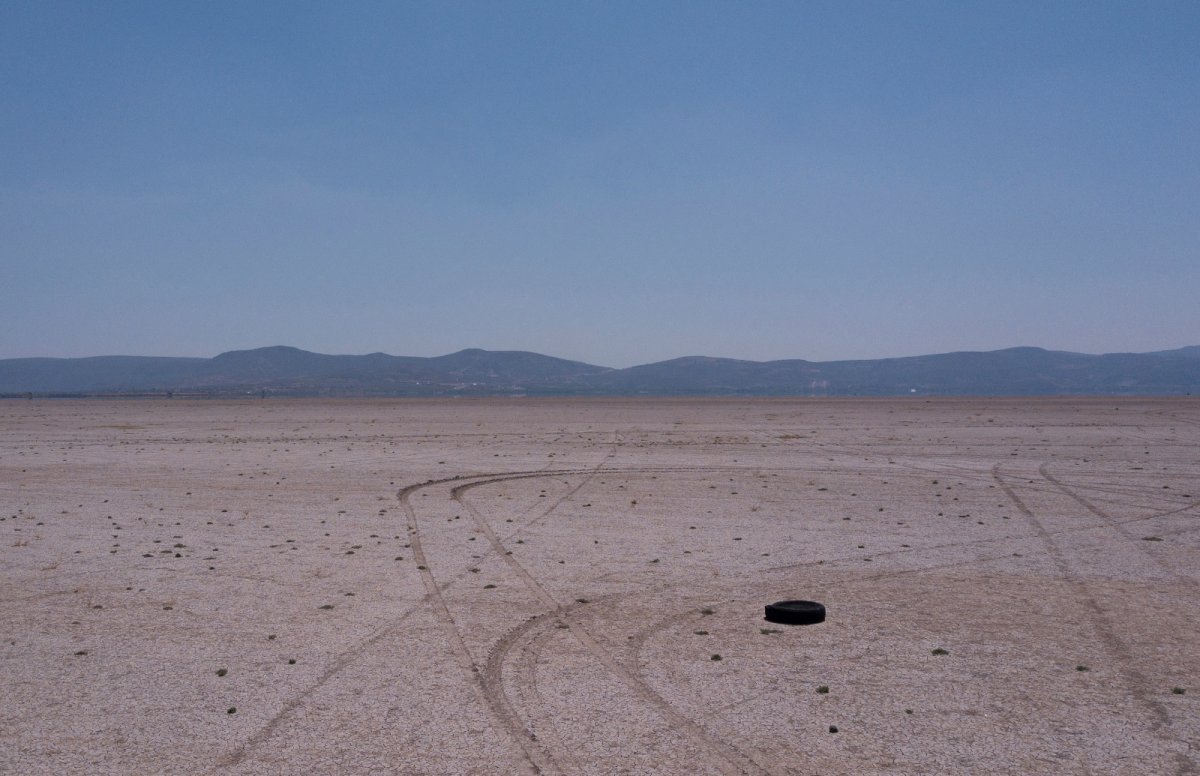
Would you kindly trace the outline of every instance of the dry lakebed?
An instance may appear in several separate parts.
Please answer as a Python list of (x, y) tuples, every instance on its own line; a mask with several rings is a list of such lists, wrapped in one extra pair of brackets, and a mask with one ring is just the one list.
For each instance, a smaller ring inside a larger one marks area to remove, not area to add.
[[(1200, 774), (1200, 400), (1183, 398), (1000, 399), (5, 400), (0, 408), (0, 774)], [(790, 598), (824, 603), (826, 621), (805, 626), (767, 622), (763, 606)]]

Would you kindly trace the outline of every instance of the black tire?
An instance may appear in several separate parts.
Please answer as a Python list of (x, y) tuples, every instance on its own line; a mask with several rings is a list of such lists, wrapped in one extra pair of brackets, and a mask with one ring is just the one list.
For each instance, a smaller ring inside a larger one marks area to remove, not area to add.
[(774, 603), (765, 606), (765, 620), (776, 623), (803, 625), (823, 622), (826, 618), (826, 610), (824, 605), (813, 601), (797, 600), (789, 600)]

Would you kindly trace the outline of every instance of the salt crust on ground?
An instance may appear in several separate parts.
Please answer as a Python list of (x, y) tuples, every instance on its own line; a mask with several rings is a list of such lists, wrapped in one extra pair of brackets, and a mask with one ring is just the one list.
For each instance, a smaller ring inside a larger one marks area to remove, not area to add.
[[(1200, 771), (1200, 403), (1193, 399), (267, 401), (4, 401), (0, 412), (0, 773), (25, 774), (709, 774), (1174, 774)], [(829, 620), (806, 628), (764, 623), (762, 605), (786, 597), (825, 602)]]

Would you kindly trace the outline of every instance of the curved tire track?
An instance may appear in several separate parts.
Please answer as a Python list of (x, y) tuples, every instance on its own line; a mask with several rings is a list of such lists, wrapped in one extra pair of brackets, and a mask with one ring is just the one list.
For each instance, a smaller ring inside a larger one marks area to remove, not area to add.
[[(701, 750), (713, 756), (720, 771), (729, 775), (771, 773), (770, 770), (735, 748), (718, 740), (698, 724), (678, 711), (638, 676), (621, 665), (595, 638), (587, 629), (576, 609), (561, 605), (513, 555), (508, 554), (501, 541), (476, 507), (464, 495), (469, 489), (511, 478), (497, 478), (460, 485), (453, 489), (453, 497), (464, 505), (488, 540), (505, 562), (522, 580), (529, 591), (549, 610), (541, 616), (559, 618), (567, 625), (571, 633), (596, 661), (676, 730)], [(512, 708), (503, 689), (501, 670), (509, 652), (518, 642), (512, 639), (499, 649), (494, 649), (488, 660), (490, 672), (483, 683), (496, 689), (495, 703)], [(558, 501), (563, 501), (584, 485), (586, 481)], [(588, 479), (601, 471), (599, 465)], [(545, 514), (552, 512), (556, 503)]]
[(505, 706), (496, 704), (479, 669), (470, 653), (439, 589), (423, 549), (417, 515), (411, 503), (412, 494), (425, 487), (457, 481), (463, 477), (453, 477), (405, 487), (397, 495), (406, 514), (412, 552), (426, 590), (426, 598), (441, 626), (446, 640), (453, 652), (460, 669), (467, 677), (480, 705), (490, 713), (497, 729), (506, 734), (512, 748), (513, 761), (525, 772), (535, 774), (559, 772), (557, 766), (530, 738), (525, 728)]
[[(420, 608), (428, 604), (431, 594), (427, 591), (425, 595), (398, 615), (392, 622), (340, 653), (325, 671), (313, 682), (286, 700), (281, 708), (262, 726), (232, 752), (221, 759), (210, 772), (214, 772), (240, 764), (252, 751), (262, 746), (296, 711), (310, 697), (346, 668), (351, 665), (371, 647), (380, 641), (396, 632), (402, 624)], [(402, 499), (425, 487), (464, 479), (469, 475), (460, 475), (406, 486), (397, 494)], [(440, 590), (447, 589), (464, 574), (458, 574), (454, 579), (441, 583)]]

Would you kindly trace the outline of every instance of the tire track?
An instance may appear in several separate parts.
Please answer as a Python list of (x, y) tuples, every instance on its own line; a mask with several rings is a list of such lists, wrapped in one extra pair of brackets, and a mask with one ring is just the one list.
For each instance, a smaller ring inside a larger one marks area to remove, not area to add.
[(1195, 419), (1168, 412), (1164, 410), (1155, 411), (1151, 410), (1145, 414), (1162, 418), (1170, 421), (1193, 425), (1200, 426), (1200, 419)]
[[(238, 765), (252, 751), (258, 748), (280, 727), (285, 723), (306, 700), (330, 681), (335, 676), (353, 663), (372, 646), (396, 632), (403, 623), (419, 609), (427, 604), (431, 595), (427, 592), (419, 600), (398, 615), (394, 621), (338, 655), (327, 669), (312, 683), (286, 701), (281, 708), (260, 728), (232, 752), (220, 760), (210, 772)], [(464, 479), (463, 475), (406, 486), (401, 492), (408, 495), (424, 487)], [(440, 585), (442, 591), (451, 587), (455, 581), (462, 578), (465, 574), (460, 574)]]
[[(1002, 536), (876, 552), (869, 554), (873, 558), (889, 558), (925, 552), (962, 548), (1005, 542), (1020, 541), (1031, 537), (1021, 534), (1008, 534)], [(768, 567), (757, 573), (772, 572), (818, 565), (830, 566), (845, 562), (853, 562), (861, 559), (861, 553), (857, 555), (822, 559)], [(1124, 525), (1142, 522), (1176, 514), (1194, 509), (1199, 505), (1189, 505), (1182, 508), (1135, 518), (1130, 518), (1116, 523)], [(1096, 530), (1096, 526), (1089, 525), (1046, 531), (1047, 536), (1060, 536)], [(1002, 555), (967, 562), (970, 563), (1001, 559)], [(940, 565), (928, 568), (941, 568)]]
[[(986, 471), (959, 466), (947, 465), (936, 468), (898, 460), (894, 460), (895, 465), (911, 470), (941, 477), (957, 477), (963, 480), (979, 483), (987, 482), (992, 479)], [(1115, 521), (1111, 518), (1105, 518), (1120, 524), (1142, 521), (1184, 512), (1200, 507), (1200, 502), (1186, 504), (1139, 517)], [(1114, 495), (1141, 495), (1150, 496), (1159, 501), (1165, 500), (1174, 505), (1180, 503), (1177, 496), (1164, 497), (1161, 493), (1143, 488), (1134, 493), (1114, 490), (1104, 490)], [(1140, 508), (1150, 510), (1161, 510), (1161, 504), (1136, 504)], [(1035, 487), (1031, 489), (1050, 493), (1051, 489)]]
[[(1157, 509), (1161, 506), (1144, 503), (1129, 503), (1130, 499), (1139, 499), (1178, 504), (1183, 500), (1183, 495), (1172, 492), (1166, 492), (1160, 487), (1154, 487), (1147, 485), (1138, 485), (1090, 484), (1086, 486), (1077, 486), (1070, 488), (1077, 492), (1081, 487), (1094, 494), (1100, 494), (1123, 500), (1122, 507), (1138, 507), (1146, 509)], [(1048, 478), (1057, 490), (1062, 490), (1066, 486), (1055, 478)], [(1121, 473), (1108, 473), (1109, 477), (1125, 475)], [(1093, 476), (1104, 476), (1105, 472), (1101, 471)], [(1193, 505), (1185, 502), (1185, 508)], [(1187, 488), (1186, 483), (1181, 489)]]
[[(559, 612), (551, 611), (538, 614), (512, 629), (493, 646), (488, 655), (482, 677), (489, 702), (508, 719), (510, 724), (521, 729), (530, 740), (543, 746), (545, 756), (557, 766), (559, 770), (569, 773), (582, 772), (570, 749), (559, 739), (550, 720), (544, 720), (547, 724), (532, 725), (529, 720), (531, 716), (528, 712), (523, 716), (516, 709), (504, 688), (503, 667), (508, 656), (516, 647), (521, 647), (521, 655), (528, 654), (526, 645), (531, 639), (535, 644), (553, 634), (550, 625), (565, 627)], [(534, 684), (532, 680), (523, 686), (532, 688)], [(540, 739), (535, 728), (542, 731)]]
[[(522, 742), (523, 747), (538, 751), (541, 761), (538, 765), (545, 771), (563, 771), (561, 763), (565, 761), (572, 770), (578, 771), (578, 767), (568, 749), (562, 745), (552, 733), (549, 737), (549, 746), (539, 740), (535, 732), (515, 709), (503, 687), (502, 668), (506, 656), (532, 628), (545, 626), (548, 621), (561, 622), (559, 614), (573, 607), (563, 607), (553, 604), (550, 611), (533, 617), (504, 636), (490, 651), (479, 679), (485, 702), (510, 732), (515, 732)], [(488, 524), (479, 517), (474, 505), (464, 500), (461, 495), (472, 487), (550, 476), (562, 476), (562, 472), (538, 472), (534, 473), (518, 473), (491, 477), (456, 486), (451, 489), (451, 498), (465, 507), (488, 538), (491, 551), (500, 555), (509, 567), (530, 580), (533, 579), (520, 564), (514, 562)], [(524, 529), (544, 519), (591, 481), (615, 452), (615, 447), (594, 469), (586, 470), (586, 477), (562, 496), (544, 508), (538, 516), (523, 524)], [(543, 589), (534, 582), (538, 590)]]
[[(214, 770), (237, 765), (253, 750), (259, 747), (310, 697), (339, 673), (353, 663), (372, 646), (392, 634), (411, 616), (420, 608), (429, 604), (433, 596), (426, 585), (426, 593), (415, 603), (399, 615), (396, 620), (340, 654), (329, 667), (311, 684), (285, 702), (282, 708), (255, 733), (235, 750), (220, 761)], [(399, 491), (398, 496), (404, 504), (413, 493), (427, 487), (468, 479), (473, 476), (491, 477), (495, 474), (461, 475), (427, 481), (407, 486)], [(441, 599), (441, 592), (451, 587), (455, 581), (465, 576), (464, 572), (441, 584), (436, 596)], [(516, 476), (542, 476), (565, 473), (561, 471), (520, 473)], [(410, 541), (414, 546), (414, 559), (417, 555), (414, 542)], [(418, 565), (428, 565), (418, 559)]]
[[(852, 580), (839, 580), (836, 584), (841, 590), (851, 585), (857, 585), (905, 576), (965, 567), (1010, 558), (1010, 553), (1005, 553), (918, 567), (891, 570), (857, 577)], [(701, 613), (699, 606), (688, 606), (658, 620), (632, 635), (629, 640), (631, 660), (636, 662), (645, 644), (650, 638), (693, 613)], [(763, 574), (791, 571), (800, 568), (821, 566), (828, 568), (843, 560), (858, 560), (858, 557), (821, 561), (812, 561), (771, 567), (753, 572), (726, 576), (726, 579), (759, 580)], [(786, 597), (789, 593), (785, 590), (781, 591), (772, 584), (759, 583), (756, 588), (751, 581), (748, 585), (737, 585), (738, 589), (759, 589)], [(704, 575), (696, 575), (694, 582), (679, 582), (663, 590), (681, 588), (695, 589), (695, 582), (706, 580)], [(957, 547), (999, 540), (984, 540), (980, 542), (969, 542), (925, 548), (929, 550)], [(815, 583), (812, 587), (817, 594), (830, 591), (832, 583)], [(693, 596), (699, 600), (708, 599), (713, 596)], [(910, 553), (915, 550), (902, 550), (892, 554)], [(882, 557), (882, 552), (871, 557)], [(760, 594), (755, 599), (765, 597)]]
[(1061, 492), (1082, 506), (1094, 515), (1104, 521), (1106, 525), (1114, 529), (1131, 542), (1136, 542), (1135, 547), (1155, 564), (1176, 579), (1195, 587), (1200, 585), (1200, 581), (1193, 577), (1181, 573), (1156, 556), (1145, 550), (1143, 542), (1126, 528), (1123, 522), (1116, 519), (1055, 477), (1050, 471), (1048, 463), (1043, 463), (1038, 470), (1041, 476)]
[[(504, 698), (496, 698), (470, 653), (441, 592), (424, 551), (417, 514), (411, 502), (412, 495), (424, 488), (480, 478), (489, 483), (538, 477), (587, 474), (589, 480), (615, 452), (615, 448), (595, 467), (591, 469), (551, 469), (501, 474), (462, 475), (432, 480), (407, 486), (398, 491), (397, 497), (405, 512), (412, 554), (426, 591), (424, 602), (430, 605), (460, 668), (470, 680), (470, 684), (482, 707), (489, 711), (497, 728), (506, 734), (512, 748), (511, 754), (524, 772), (534, 774), (555, 773), (559, 770), (553, 759), (535, 743), (531, 735)], [(492, 549), (507, 560), (500, 542), (492, 542)], [(568, 496), (579, 490), (580, 484)], [(554, 506), (566, 499), (565, 495)]]
[[(1178, 739), (1170, 729), (1172, 721), (1166, 706), (1147, 693), (1148, 680), (1139, 668), (1137, 659), (1128, 645), (1117, 634), (1112, 620), (1089, 589), (1085, 581), (1071, 573), (1070, 566), (1061, 548), (1036, 515), (1015, 492), (1002, 475), (1000, 463), (992, 467), (992, 477), (1017, 509), (1033, 527), (1059, 571), (1059, 578), (1072, 588), (1076, 598), (1083, 605), (1097, 638), (1118, 665), (1130, 696), (1152, 717), (1151, 729), (1161, 740), (1191, 749), (1189, 741)], [(1176, 752), (1176, 776), (1197, 773), (1196, 763), (1186, 753)]]
[[(593, 659), (624, 684), (636, 697), (649, 706), (681, 735), (714, 757), (721, 772), (730, 775), (772, 773), (769, 769), (734, 747), (719, 741), (698, 724), (680, 713), (636, 675), (617, 662), (586, 628), (576, 609), (561, 605), (519, 561), (505, 550), (501, 541), (476, 507), (464, 495), (469, 489), (497, 481), (485, 480), (456, 487), (452, 494), (470, 513), (480, 530), (514, 573), (520, 577), (528, 590), (549, 610), (545, 615), (560, 618)], [(493, 688), (495, 704), (511, 706), (503, 690), (502, 667), (516, 641), (512, 641), (500, 649), (494, 649), (488, 660), (489, 672), (483, 683)], [(585, 482), (560, 499), (559, 504), (583, 486)], [(601, 471), (599, 465), (592, 473), (592, 478)], [(640, 473), (645, 470), (631, 470)]]
[[(283, 708), (256, 733), (218, 764), (217, 768), (232, 766), (241, 762), (247, 754), (260, 746), (313, 694), (356, 660), (372, 646), (393, 633), (420, 607), (429, 604), (433, 597), (426, 583), (426, 593), (417, 603), (400, 614), (395, 622), (378, 631), (340, 655), (316, 681), (286, 703)], [(574, 476), (598, 473), (598, 469), (568, 469), (564, 468), (501, 473), (485, 473), (469, 475), (459, 475), (412, 484), (400, 490), (397, 495), (404, 502), (421, 489), (441, 484), (464, 482), (470, 487), (503, 481), (552, 476)], [(697, 466), (648, 466), (604, 470), (611, 474), (638, 475), (656, 473), (697, 473), (708, 474), (746, 471), (746, 467), (730, 466), (711, 467)], [(1022, 537), (1001, 537), (952, 544), (931, 548), (915, 548), (886, 554), (905, 554), (918, 551), (1014, 540)], [(529, 524), (545, 518), (571, 495), (583, 487), (585, 483), (580, 483), (569, 493), (558, 500)], [(1193, 509), (1199, 505), (1191, 504), (1167, 512), (1116, 522), (1130, 523)], [(945, 565), (945, 567), (966, 565), (994, 560), (1005, 556), (995, 556), (995, 558), (980, 558)], [(770, 470), (783, 472), (816, 471), (811, 467), (771, 467)], [(815, 561), (769, 568), (762, 571), (771, 572), (815, 564)], [(1071, 528), (1047, 533), (1048, 537), (1092, 528)], [(441, 599), (441, 592), (451, 587), (454, 581), (445, 581), (439, 587), (437, 598)], [(901, 463), (905, 468), (918, 469), (935, 473), (939, 471)], [(422, 549), (417, 564), (428, 566)], [(893, 573), (916, 573), (924, 569), (908, 569)], [(961, 467), (952, 467), (957, 475), (962, 476), (966, 473)], [(414, 549), (420, 542), (419, 533), (415, 533)], [(518, 737), (527, 733), (522, 725)], [(460, 486), (454, 489), (460, 493), (467, 488)], [(463, 578), (463, 573), (455, 576), (454, 580)], [(484, 481), (472, 482), (478, 478), (488, 478)], [(499, 551), (504, 558), (503, 549), (501, 543)], [(498, 549), (493, 545), (490, 550), (495, 553)], [(471, 670), (472, 677), (478, 670)]]
[(424, 487), (456, 481), (462, 478), (454, 477), (406, 487), (397, 494), (407, 518), (411, 548), (426, 591), (426, 598), (442, 627), (446, 641), (451, 647), (460, 669), (466, 675), (480, 705), (490, 713), (497, 728), (507, 735), (514, 761), (524, 773), (537, 774), (558, 772), (557, 766), (529, 738), (523, 725), (502, 706), (498, 706), (490, 695), (484, 680), (470, 653), (439, 589), (423, 549), (417, 515), (411, 503), (411, 495)]
[(399, 615), (395, 621), (339, 655), (334, 661), (314, 682), (297, 694), (289, 698), (278, 712), (270, 718), (267, 722), (231, 753), (220, 760), (210, 773), (240, 764), (250, 752), (260, 747), (278, 728), (282, 726), (303, 703), (336, 675), (353, 663), (367, 650), (385, 638), (394, 634), (407, 619), (425, 604), (424, 597)]

